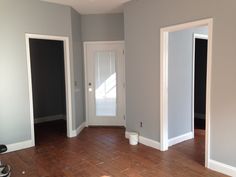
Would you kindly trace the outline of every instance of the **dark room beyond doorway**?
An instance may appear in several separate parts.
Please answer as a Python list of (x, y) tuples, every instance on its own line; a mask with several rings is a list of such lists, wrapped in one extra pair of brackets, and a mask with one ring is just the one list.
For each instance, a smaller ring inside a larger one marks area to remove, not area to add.
[(194, 98), (195, 96), (194, 105), (195, 119), (194, 121), (195, 129), (205, 129), (205, 122), (206, 102), (206, 86), (207, 66), (207, 56), (208, 40), (206, 39), (195, 38), (195, 86), (194, 84), (195, 89)]
[(64, 56), (64, 50), (63, 41), (48, 40), (36, 39), (29, 39), (30, 47), (31, 69), (32, 78), (33, 100), (34, 115), (35, 131), (36, 145), (38, 140), (44, 139), (39, 136), (46, 136), (42, 134), (43, 130), (50, 130), (53, 137), (57, 133), (66, 136), (66, 106), (65, 83)]

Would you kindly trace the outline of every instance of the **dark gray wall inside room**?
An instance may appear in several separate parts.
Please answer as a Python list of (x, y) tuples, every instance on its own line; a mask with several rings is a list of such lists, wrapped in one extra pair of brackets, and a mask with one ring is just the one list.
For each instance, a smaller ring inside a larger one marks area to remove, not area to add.
[(207, 63), (207, 43), (208, 43), (206, 39), (196, 39), (195, 42), (195, 84), (194, 107), (194, 112), (198, 114), (205, 115), (206, 101), (206, 81)]
[(62, 41), (58, 41), (35, 39), (30, 39), (30, 47), (31, 69), (32, 76), (33, 98), (34, 114), (34, 118), (37, 118), (58, 115), (65, 115), (66, 113), (65, 79), (64, 64), (64, 49)]

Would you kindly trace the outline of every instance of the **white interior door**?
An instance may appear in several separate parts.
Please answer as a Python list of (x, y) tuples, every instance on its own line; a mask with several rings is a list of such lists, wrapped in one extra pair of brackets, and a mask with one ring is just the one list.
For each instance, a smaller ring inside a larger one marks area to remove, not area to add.
[(85, 48), (86, 80), (87, 84), (86, 89), (87, 95), (86, 99), (87, 103), (87, 121), (88, 125), (103, 126), (123, 126), (125, 122), (124, 109), (124, 42), (89, 42), (85, 44)]

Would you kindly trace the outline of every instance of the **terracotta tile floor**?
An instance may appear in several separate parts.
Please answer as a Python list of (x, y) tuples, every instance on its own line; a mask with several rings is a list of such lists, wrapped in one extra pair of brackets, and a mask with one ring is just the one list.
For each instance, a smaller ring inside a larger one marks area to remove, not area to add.
[[(130, 146), (125, 138), (125, 130), (121, 128), (85, 128), (78, 137), (70, 139), (66, 138), (65, 124), (61, 122), (56, 122), (36, 126), (36, 147), (16, 152), (1, 155), (2, 160), (9, 163), (13, 169), (12, 177), (93, 177), (204, 177), (222, 177), (225, 176), (204, 168), (203, 163), (204, 153), (200, 152), (204, 146), (201, 142), (202, 136), (196, 136), (196, 139), (171, 147), (168, 152), (161, 152), (157, 150), (140, 144), (137, 146)], [(21, 174), (23, 170), (26, 174)]]

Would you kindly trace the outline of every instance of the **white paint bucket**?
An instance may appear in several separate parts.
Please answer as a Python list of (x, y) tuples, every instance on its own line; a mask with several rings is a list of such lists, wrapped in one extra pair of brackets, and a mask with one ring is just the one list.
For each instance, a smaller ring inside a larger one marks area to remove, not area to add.
[(129, 141), (130, 145), (137, 145), (138, 143), (138, 133), (134, 132), (131, 132), (129, 135)]

